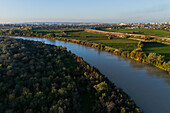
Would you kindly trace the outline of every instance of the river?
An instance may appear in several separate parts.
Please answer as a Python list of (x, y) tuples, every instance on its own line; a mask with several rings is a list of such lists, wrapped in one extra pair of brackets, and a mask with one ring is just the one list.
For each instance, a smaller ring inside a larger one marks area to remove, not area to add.
[(67, 42), (42, 38), (37, 38), (17, 37), (12, 37), (12, 38), (28, 40), (39, 41), (48, 44), (59, 46), (63, 46), (67, 47), (67, 50), (71, 50), (71, 52), (81, 57), (87, 62), (91, 65), (99, 69), (100, 72), (109, 78), (112, 82), (116, 84), (116, 86), (123, 89), (135, 102), (140, 108), (140, 109), (146, 113), (170, 113), (170, 75), (169, 75), (165, 72), (155, 67), (137, 62), (133, 60), (128, 59), (117, 56), (114, 55), (104, 51), (100, 51), (96, 49), (89, 47), (83, 46), (78, 44)]

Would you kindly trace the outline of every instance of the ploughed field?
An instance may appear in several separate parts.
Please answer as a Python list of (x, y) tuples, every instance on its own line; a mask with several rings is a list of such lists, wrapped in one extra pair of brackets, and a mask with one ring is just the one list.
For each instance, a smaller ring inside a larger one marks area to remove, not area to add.
[(0, 38), (0, 103), (0, 112), (15, 113), (21, 113), (25, 112), (29, 113), (33, 112), (34, 113), (40, 112), (45, 113), (49, 112), (62, 113), (73, 113), (77, 112), (88, 113), (93, 112), (93, 113), (128, 112), (140, 112), (139, 108), (138, 108), (134, 102), (128, 95), (118, 88), (95, 68), (86, 63), (83, 59), (67, 51), (65, 47), (46, 45), (42, 43), (38, 42), (19, 40), (5, 37), (7, 38)]

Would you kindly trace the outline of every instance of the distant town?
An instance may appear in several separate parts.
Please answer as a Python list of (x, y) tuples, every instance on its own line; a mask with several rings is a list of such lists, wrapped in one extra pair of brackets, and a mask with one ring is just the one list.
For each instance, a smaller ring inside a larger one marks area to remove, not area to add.
[(116, 29), (120, 29), (124, 28), (125, 29), (137, 29), (141, 28), (154, 29), (158, 29), (170, 31), (170, 22), (165, 22), (157, 23), (159, 22), (145, 23), (121, 23), (117, 24), (103, 23), (88, 23), (76, 22), (78, 23), (70, 22), (32, 22), (28, 23), (24, 23), (10, 24), (0, 24), (0, 28), (16, 27), (20, 27), (35, 26), (63, 26), (61, 25), (66, 26), (70, 27), (68, 26), (81, 27), (89, 27), (95, 29), (95, 28), (99, 29), (99, 28)]

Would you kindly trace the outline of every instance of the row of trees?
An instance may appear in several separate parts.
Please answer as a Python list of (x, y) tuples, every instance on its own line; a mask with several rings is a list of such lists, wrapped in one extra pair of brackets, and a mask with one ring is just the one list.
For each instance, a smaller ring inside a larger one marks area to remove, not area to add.
[(129, 58), (145, 63), (153, 65), (162, 69), (170, 73), (170, 61), (166, 62), (164, 59), (164, 56), (154, 53), (149, 53), (148, 55), (146, 54), (142, 51), (143, 43), (140, 41), (138, 44), (138, 48), (133, 50), (132, 52), (128, 51), (123, 51), (119, 49), (120, 50), (115, 50), (114, 53), (121, 56)]

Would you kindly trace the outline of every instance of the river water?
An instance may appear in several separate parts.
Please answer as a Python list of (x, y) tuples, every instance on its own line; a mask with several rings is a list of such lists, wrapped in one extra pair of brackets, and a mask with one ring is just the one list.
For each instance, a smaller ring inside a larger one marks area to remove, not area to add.
[(49, 44), (59, 46), (63, 46), (67, 47), (67, 50), (71, 50), (71, 52), (81, 57), (87, 62), (91, 65), (99, 69), (100, 72), (106, 76), (113, 82), (115, 83), (117, 87), (122, 88), (135, 102), (140, 108), (140, 109), (146, 113), (170, 113), (170, 75), (169, 75), (165, 72), (155, 67), (138, 62), (128, 59), (123, 58), (109, 53), (104, 51), (100, 51), (96, 49), (88, 47), (73, 43), (55, 40), (53, 40), (42, 38), (38, 38), (16, 37), (11, 37), (13, 38), (20, 39), (37, 41), (42, 42), (46, 44)]

